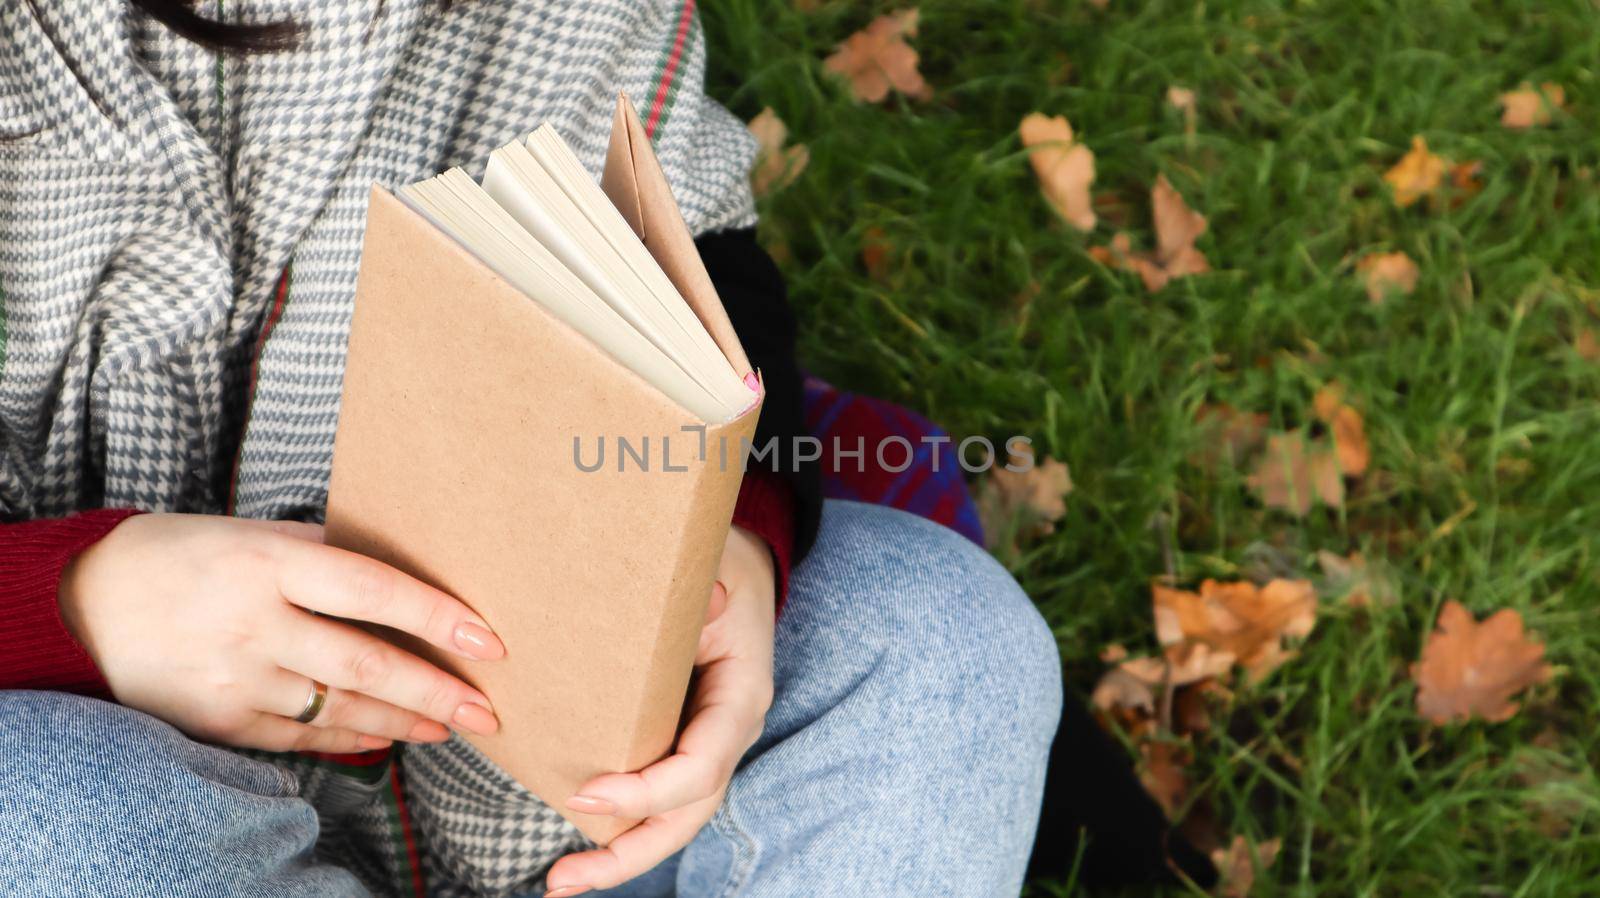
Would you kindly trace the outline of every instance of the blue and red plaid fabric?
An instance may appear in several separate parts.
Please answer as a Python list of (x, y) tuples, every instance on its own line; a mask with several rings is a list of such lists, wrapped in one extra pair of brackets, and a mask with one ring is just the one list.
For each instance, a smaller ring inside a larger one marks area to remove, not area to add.
[[(916, 514), (955, 530), (981, 546), (984, 542), (982, 528), (958, 460), (955, 442), (927, 438), (949, 437), (943, 429), (917, 414), (886, 401), (843, 391), (812, 375), (804, 384), (804, 409), (808, 431), (821, 442), (822, 488), (826, 497), (886, 505)], [(883, 443), (895, 437), (903, 438), (910, 446)], [(912, 458), (903, 471), (891, 470), (905, 463), (908, 449)], [(858, 447), (865, 447), (859, 458), (854, 453)]]

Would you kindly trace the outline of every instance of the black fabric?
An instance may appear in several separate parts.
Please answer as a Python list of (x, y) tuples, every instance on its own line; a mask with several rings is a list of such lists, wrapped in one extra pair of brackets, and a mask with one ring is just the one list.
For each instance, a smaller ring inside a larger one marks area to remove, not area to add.
[(707, 270), (752, 366), (760, 370), (767, 393), (754, 439), (758, 450), (776, 437), (776, 452), (751, 465), (771, 469), (791, 485), (795, 502), (795, 545), (790, 564), (797, 565), (813, 545), (820, 522), (822, 499), (820, 466), (816, 460), (795, 462), (796, 437), (808, 435), (803, 409), (803, 377), (795, 354), (796, 322), (788, 303), (786, 285), (774, 262), (757, 241), (753, 228), (703, 235), (696, 242)]
[(1205, 890), (1214, 887), (1219, 875), (1210, 860), (1169, 823), (1158, 806), (1139, 781), (1126, 751), (1095, 721), (1080, 698), (1069, 692), (1051, 755), (1040, 824), (1028, 875), (1063, 878), (1077, 866), (1077, 882), (1086, 886), (1179, 885), (1181, 881), (1174, 868)]

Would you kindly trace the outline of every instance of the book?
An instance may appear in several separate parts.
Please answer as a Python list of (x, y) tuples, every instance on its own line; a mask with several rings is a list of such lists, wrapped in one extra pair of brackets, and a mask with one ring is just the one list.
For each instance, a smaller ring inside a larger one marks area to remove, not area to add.
[(483, 616), (508, 648), (498, 662), (468, 662), (393, 630), (384, 635), (484, 691), (501, 720), (499, 733), (467, 737), (489, 758), (601, 845), (638, 822), (571, 812), (564, 802), (594, 775), (640, 770), (672, 750), (699, 635), (764, 394), (706, 272), (642, 126), (626, 97), (619, 96), (602, 179), (597, 184), (556, 131), (547, 125), (493, 154), (481, 184), (456, 169), (391, 193), (377, 186), (371, 191), (329, 488), (325, 537), (330, 544), (367, 554), (457, 597)]

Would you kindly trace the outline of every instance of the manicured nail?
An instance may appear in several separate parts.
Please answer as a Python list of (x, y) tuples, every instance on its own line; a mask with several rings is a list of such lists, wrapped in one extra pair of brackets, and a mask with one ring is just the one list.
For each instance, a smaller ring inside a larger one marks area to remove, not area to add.
[(566, 806), (570, 809), (581, 813), (597, 815), (614, 815), (618, 812), (614, 803), (606, 799), (583, 795), (575, 795), (566, 800)]
[(385, 749), (392, 745), (392, 740), (363, 734), (359, 734), (356, 741), (359, 747), (369, 751)]
[(473, 658), (481, 660), (494, 660), (505, 656), (505, 647), (497, 636), (481, 625), (471, 622), (463, 622), (457, 626), (453, 634), (456, 645), (463, 652)]
[(417, 722), (406, 737), (407, 741), (414, 742), (425, 742), (432, 743), (446, 741), (449, 737), (449, 729), (442, 724), (436, 721), (425, 719)]
[(487, 708), (481, 705), (473, 703), (465, 703), (458, 708), (452, 718), (456, 724), (475, 733), (486, 735), (494, 733), (499, 727), (499, 722), (493, 713)]
[(590, 891), (590, 887), (586, 885), (572, 885), (553, 889), (545, 893), (544, 898), (568, 898)]

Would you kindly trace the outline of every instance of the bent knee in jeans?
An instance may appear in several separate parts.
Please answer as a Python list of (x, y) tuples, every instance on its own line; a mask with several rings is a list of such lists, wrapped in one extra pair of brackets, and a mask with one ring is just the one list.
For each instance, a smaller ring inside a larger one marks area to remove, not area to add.
[(23, 894), (180, 895), (269, 894), (294, 896), (363, 894), (347, 872), (311, 864), (310, 853), (318, 832), (315, 811), (295, 796), (294, 778), (276, 767), (193, 741), (165, 723), (119, 705), (73, 695), (40, 691), (0, 691), (0, 846), (0, 879)]

